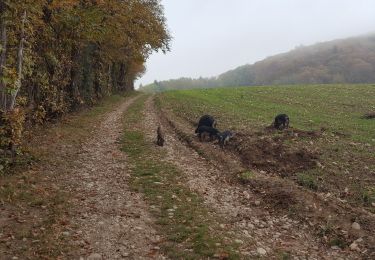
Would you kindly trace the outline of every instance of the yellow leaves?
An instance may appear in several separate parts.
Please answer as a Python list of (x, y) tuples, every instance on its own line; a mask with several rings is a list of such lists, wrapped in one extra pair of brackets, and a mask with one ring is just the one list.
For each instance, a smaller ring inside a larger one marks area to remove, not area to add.
[(0, 116), (1, 125), (0, 128), (0, 147), (5, 147), (11, 145), (11, 144), (15, 145), (20, 143), (21, 141), (22, 134), (23, 128), (23, 124), (25, 119), (25, 115), (23, 111), (19, 108), (15, 108), (15, 109), (6, 113), (1, 113)]

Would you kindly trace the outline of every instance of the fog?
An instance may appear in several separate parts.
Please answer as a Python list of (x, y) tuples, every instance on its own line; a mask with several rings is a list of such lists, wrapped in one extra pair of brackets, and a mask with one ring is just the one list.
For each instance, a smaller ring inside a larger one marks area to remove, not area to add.
[(163, 0), (168, 27), (173, 38), (171, 45), (171, 51), (166, 54), (154, 53), (147, 62), (147, 71), (142, 78), (137, 81), (136, 85), (150, 83), (156, 80), (165, 80), (182, 77), (202, 77), (214, 76), (241, 65), (253, 63), (275, 54), (288, 51), (298, 46), (375, 32), (375, 0), (235, 0), (231, 1), (223, 0)]

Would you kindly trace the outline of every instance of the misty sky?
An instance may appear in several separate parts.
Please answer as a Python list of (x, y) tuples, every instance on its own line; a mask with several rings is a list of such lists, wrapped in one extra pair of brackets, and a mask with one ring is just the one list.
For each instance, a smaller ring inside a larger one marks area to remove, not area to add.
[(137, 87), (141, 83), (145, 85), (154, 81), (183, 77), (215, 76), (228, 70), (244, 64), (251, 64), (272, 55), (288, 51), (299, 45), (309, 45), (314, 43), (375, 32), (375, 0), (231, 0), (163, 0), (168, 26), (172, 36), (171, 51), (165, 55), (161, 53), (153, 54), (147, 62), (147, 73), (136, 83)]

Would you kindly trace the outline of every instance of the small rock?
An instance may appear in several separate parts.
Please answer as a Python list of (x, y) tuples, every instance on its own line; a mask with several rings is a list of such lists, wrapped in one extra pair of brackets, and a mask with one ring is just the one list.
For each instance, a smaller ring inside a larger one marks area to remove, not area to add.
[(225, 228), (225, 224), (220, 224), (220, 228), (224, 229)]
[(101, 221), (97, 223), (100, 225), (104, 225), (104, 223), (105, 222)]
[(352, 229), (356, 230), (360, 230), (361, 228), (359, 224), (360, 223), (354, 222), (353, 221), (352, 228)]
[(257, 253), (262, 256), (266, 255), (267, 253), (265, 249), (261, 248), (257, 248)]
[(248, 227), (251, 229), (254, 229), (255, 227), (252, 223), (248, 223)]
[(245, 243), (241, 240), (237, 239), (233, 240), (236, 241), (234, 242), (238, 244), (242, 244)]
[(341, 248), (337, 246), (331, 246), (331, 249), (334, 250), (339, 250)]
[(13, 256), (12, 259), (14, 260), (18, 260), (19, 258), (15, 256)]
[(243, 194), (246, 199), (250, 199), (250, 195), (247, 191), (243, 191)]
[(92, 253), (94, 254), (89, 255), (87, 259), (88, 260), (101, 260), (102, 258), (102, 256), (101, 255), (97, 253)]
[(258, 206), (262, 203), (258, 200), (253, 203), (257, 206)]
[(67, 232), (63, 232), (61, 233), (65, 236), (69, 236), (70, 234), (70, 233), (66, 231)]
[(375, 203), (374, 201), (371, 205), (374, 207), (375, 207)]
[(360, 251), (360, 250), (357, 243), (355, 242), (353, 242), (350, 246), (350, 250), (355, 251)]

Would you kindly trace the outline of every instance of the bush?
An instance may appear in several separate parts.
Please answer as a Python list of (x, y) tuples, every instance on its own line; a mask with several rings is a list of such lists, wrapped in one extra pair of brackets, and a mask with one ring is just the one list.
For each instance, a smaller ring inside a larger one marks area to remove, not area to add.
[(21, 143), (25, 119), (25, 114), (21, 109), (17, 108), (13, 110), (8, 112), (0, 111), (0, 149), (6, 151), (10, 151), (15, 152), (17, 146)]
[(314, 176), (308, 174), (300, 173), (298, 174), (297, 175), (297, 183), (302, 186), (306, 187), (312, 190), (318, 190), (318, 185)]

